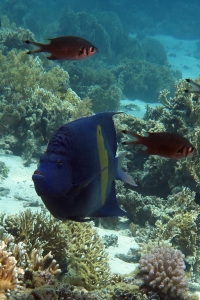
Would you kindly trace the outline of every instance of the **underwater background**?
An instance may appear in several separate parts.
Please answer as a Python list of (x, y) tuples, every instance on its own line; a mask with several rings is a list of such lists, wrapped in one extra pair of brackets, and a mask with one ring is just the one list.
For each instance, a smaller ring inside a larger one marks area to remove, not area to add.
[[(37, 0), (1, 0), (0, 7), (0, 185), (0, 299), (118, 299), (165, 299), (200, 299), (200, 158), (200, 99), (198, 94), (184, 93), (189, 84), (184, 79), (191, 78), (200, 84), (200, 1), (172, 1), (90, 0), (86, 1), (74, 0), (41, 1)], [(128, 212), (128, 217), (99, 218), (94, 222), (81, 223), (70, 221), (62, 222), (52, 217), (36, 194), (31, 177), (41, 156), (45, 151), (49, 140), (59, 127), (76, 119), (103, 111), (123, 111), (114, 118), (118, 141), (118, 151), (128, 151), (122, 165), (123, 169), (134, 178), (138, 186), (134, 187), (116, 180), (117, 197), (120, 207)], [(189, 139), (197, 151), (192, 157), (182, 160), (168, 159), (158, 156), (144, 154), (138, 146), (124, 147), (121, 143), (124, 138), (122, 130), (133, 131), (143, 135), (147, 132), (167, 132), (178, 133)], [(26, 55), (30, 48), (24, 40), (34, 40), (45, 44), (49, 38), (72, 35), (87, 39), (100, 50), (94, 57), (81, 61), (52, 61), (47, 59), (46, 54)]]

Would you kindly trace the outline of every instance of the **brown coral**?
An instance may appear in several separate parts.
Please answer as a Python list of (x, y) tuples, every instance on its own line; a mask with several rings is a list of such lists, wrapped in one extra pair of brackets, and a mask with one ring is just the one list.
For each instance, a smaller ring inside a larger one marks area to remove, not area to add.
[(184, 256), (180, 250), (176, 250), (172, 247), (161, 247), (159, 248), (155, 248), (148, 254), (143, 255), (139, 261), (140, 265), (140, 271), (144, 276), (146, 286), (151, 289), (159, 293), (164, 300), (165, 296), (169, 296), (173, 298), (180, 298), (184, 299), (188, 287), (188, 283), (185, 275), (185, 271)]
[(21, 242), (25, 243), (27, 252), (35, 261), (34, 255), (40, 254), (44, 251), (45, 256), (49, 251), (52, 251), (56, 259), (58, 259), (60, 263), (63, 258), (64, 260), (65, 254), (66, 242), (62, 231), (60, 228), (61, 222), (53, 218), (44, 210), (34, 213), (29, 210), (27, 210), (17, 215), (8, 215), (5, 219), (3, 225), (7, 231), (15, 237), (15, 242), (17, 243)]
[(17, 261), (16, 261), (14, 256), (11, 256), (11, 252), (7, 252), (6, 249), (7, 248), (6, 244), (2, 241), (0, 241), (0, 293), (8, 289), (16, 289), (17, 287), (18, 279), (18, 272), (16, 266)]

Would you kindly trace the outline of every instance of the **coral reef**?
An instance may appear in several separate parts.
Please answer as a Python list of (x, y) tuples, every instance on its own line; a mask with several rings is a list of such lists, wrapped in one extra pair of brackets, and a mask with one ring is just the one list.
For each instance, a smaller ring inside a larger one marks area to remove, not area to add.
[(88, 97), (91, 99), (91, 107), (94, 112), (98, 112), (106, 110), (111, 110), (115, 111), (119, 108), (122, 92), (120, 88), (118, 87), (116, 79), (114, 75), (111, 70), (103, 69), (98, 69), (95, 65), (92, 69), (92, 67), (78, 67), (72, 63), (70, 64), (64, 63), (64, 68), (69, 72), (70, 78), (70, 84), (72, 89), (76, 91), (78, 95), (83, 98)]
[(93, 86), (88, 93), (89, 98), (91, 99), (92, 107), (92, 108), (95, 113), (108, 110), (113, 111), (117, 110), (118, 109), (120, 105), (121, 91), (117, 86), (113, 85), (112, 85), (106, 90), (99, 86)]
[(21, 267), (27, 270), (25, 273), (23, 281), (27, 287), (34, 288), (46, 283), (53, 281), (52, 276), (59, 274), (61, 267), (63, 276), (65, 273), (65, 280), (71, 284), (81, 286), (89, 290), (99, 289), (105, 286), (107, 282), (109, 273), (108, 257), (104, 250), (103, 243), (91, 223), (78, 223), (70, 221), (63, 223), (53, 218), (43, 210), (40, 212), (32, 213), (29, 209), (18, 215), (11, 215), (5, 216), (1, 215), (1, 225), (0, 236), (5, 242), (10, 252), (12, 252), (17, 261), (17, 266)]
[[(15, 154), (22, 155), (25, 164), (29, 164), (32, 156), (37, 154), (43, 152), (48, 138), (62, 125), (78, 116), (76, 108), (79, 110), (80, 117), (92, 113), (89, 107), (83, 105), (79, 97), (69, 88), (62, 88), (68, 83), (69, 79), (68, 73), (58, 66), (53, 65), (48, 71), (45, 71), (42, 62), (38, 57), (36, 58), (29, 56), (24, 52), (19, 53), (15, 50), (12, 50), (5, 56), (0, 52), (0, 61), (2, 66), (0, 90), (1, 92), (0, 118), (0, 130), (1, 138), (0, 143), (3, 149), (10, 150)], [(81, 104), (81, 110), (78, 108)]]
[(166, 65), (167, 63), (167, 54), (165, 49), (163, 45), (159, 41), (154, 38), (144, 37), (140, 42), (143, 50), (145, 54), (145, 58), (148, 62), (161, 65)]
[[(0, 240), (0, 299), (7, 299), (8, 291), (11, 293), (11, 290), (18, 290), (19, 295), (19, 287), (20, 285), (20, 290), (24, 288), (33, 288), (47, 284), (51, 284), (55, 283), (54, 276), (60, 273), (59, 265), (53, 260), (53, 256), (49, 253), (45, 256), (38, 255), (36, 248), (31, 252), (30, 259), (25, 249), (25, 244), (21, 242), (17, 244), (14, 243), (14, 237), (8, 234), (4, 230), (1, 229), (1, 234), (3, 230), (3, 232), (4, 240)], [(12, 248), (12, 252), (10, 251)], [(10, 294), (9, 297), (10, 300)]]
[(105, 253), (102, 241), (91, 223), (79, 223), (70, 221), (66, 221), (63, 226), (65, 232), (67, 236), (67, 254), (68, 272), (65, 279), (67, 282), (73, 285), (84, 286), (87, 290), (91, 290), (103, 287), (107, 284), (108, 280), (109, 271), (110, 271), (109, 267), (107, 254)]
[[(141, 146), (127, 146), (125, 150), (129, 151), (127, 158), (127, 165), (129, 170), (132, 174), (138, 184), (137, 191), (144, 196), (153, 195), (159, 197), (165, 197), (170, 194), (180, 192), (183, 186), (185, 186), (196, 192), (198, 198), (200, 193), (199, 168), (200, 164), (198, 154), (200, 150), (199, 135), (199, 100), (198, 95), (191, 94), (187, 94), (183, 91), (188, 88), (188, 82), (181, 80), (175, 83), (175, 92), (173, 97), (169, 97), (169, 91), (165, 89), (160, 91), (159, 100), (163, 105), (152, 108), (148, 106), (143, 120), (141, 120), (129, 115), (130, 116), (123, 115), (117, 116), (118, 120), (116, 123), (118, 133), (122, 128), (127, 130), (136, 132), (142, 135), (148, 132), (160, 132), (164, 131), (178, 133), (184, 136), (190, 140), (196, 149), (196, 153), (191, 158), (177, 161), (175, 160), (168, 160), (162, 157), (156, 156), (148, 156), (141, 150)], [(119, 133), (120, 138), (123, 136)]]
[(96, 17), (92, 15), (85, 12), (81, 12), (75, 13), (67, 6), (62, 10), (59, 20), (58, 33), (56, 34), (61, 35), (65, 35), (67, 34), (72, 35), (76, 35), (84, 37), (88, 36), (86, 37), (105, 55), (106, 53), (106, 58), (107, 60), (111, 58), (111, 54), (110, 43), (109, 35), (101, 24), (97, 21)]
[(10, 300), (42, 300), (46, 299), (57, 300), (71, 299), (76, 300), (99, 300), (106, 299), (102, 297), (100, 292), (88, 292), (87, 290), (67, 284), (61, 283), (57, 283), (57, 282), (53, 285), (46, 285), (33, 289), (32, 291), (27, 293), (27, 290), (21, 290), (17, 292), (13, 291), (14, 292), (11, 292)]
[(6, 231), (14, 236), (17, 243), (23, 241), (27, 246), (27, 250), (29, 254), (33, 249), (43, 249), (46, 255), (49, 251), (53, 251), (56, 258), (65, 256), (65, 249), (66, 245), (61, 229), (60, 231), (61, 222), (55, 219), (48, 213), (44, 210), (34, 213), (28, 209), (18, 214), (5, 216), (1, 225), (6, 229)]
[(8, 289), (15, 289), (17, 288), (18, 280), (18, 270), (16, 266), (17, 261), (16, 261), (14, 256), (11, 256), (11, 253), (7, 251), (6, 250), (7, 246), (6, 245), (3, 241), (0, 241), (0, 295), (1, 297), (1, 293)]
[[(102, 55), (97, 61), (97, 58), (86, 63), (82, 62), (78, 65), (66, 62), (64, 64), (70, 75), (70, 82), (74, 90), (82, 97), (89, 96), (94, 103), (93, 108), (95, 112), (108, 109), (118, 109), (117, 101), (121, 93), (127, 97), (132, 99), (137, 98), (155, 102), (161, 89), (168, 88), (173, 92), (174, 89), (175, 73), (171, 71), (167, 64), (167, 56), (164, 47), (157, 39), (144, 37), (139, 40), (139, 35), (135, 38), (128, 36), (116, 14), (109, 12), (100, 12), (93, 15), (83, 12), (74, 12), (71, 8), (67, 7), (61, 13), (58, 27), (57, 34), (60, 35), (69, 30), (70, 34), (85, 36), (97, 46)], [(116, 101), (114, 103), (110, 93), (114, 95), (113, 90), (113, 84), (122, 91), (115, 94)], [(108, 80), (106, 91), (104, 86), (106, 75)], [(90, 88), (92, 88), (92, 95), (90, 95)]]
[(28, 39), (33, 40), (34, 36), (32, 32), (28, 29), (18, 28), (15, 24), (15, 23), (10, 24), (10, 22), (6, 15), (1, 18), (0, 41), (1, 40), (0, 48), (3, 52), (3, 54), (7, 54), (6, 53), (14, 48), (22, 50), (25, 50), (26, 48), (24, 41)]
[(129, 213), (129, 217), (132, 222), (130, 225), (132, 227), (134, 222), (134, 228), (130, 231), (134, 233), (136, 241), (142, 244), (140, 251), (142, 253), (148, 253), (152, 248), (170, 245), (182, 251), (185, 256), (185, 260), (187, 265), (187, 276), (197, 283), (199, 279), (200, 257), (200, 251), (199, 244), (200, 236), (199, 231), (200, 217), (199, 219), (200, 211), (199, 205), (195, 201), (195, 193), (187, 188), (183, 188), (180, 192), (168, 196), (166, 200), (164, 199), (153, 196), (149, 196), (143, 197), (136, 192), (128, 190), (128, 193), (122, 195), (118, 194), (119, 201)]
[(140, 99), (151, 102), (155, 102), (159, 95), (159, 91), (165, 88), (174, 91), (174, 86), (175, 78), (171, 70), (167, 66), (155, 64), (149, 62), (145, 60), (130, 60), (130, 59), (115, 67), (114, 73), (116, 77), (118, 82), (120, 83), (123, 88), (123, 92), (128, 98), (135, 99)]
[(140, 265), (140, 272), (144, 278), (145, 284), (148, 288), (158, 292), (162, 297), (162, 299), (168, 299), (169, 296), (173, 299), (187, 299), (188, 282), (186, 278), (185, 271), (184, 256), (180, 251), (175, 249), (171, 247), (163, 247), (159, 248), (155, 248), (148, 254), (144, 254), (139, 261)]

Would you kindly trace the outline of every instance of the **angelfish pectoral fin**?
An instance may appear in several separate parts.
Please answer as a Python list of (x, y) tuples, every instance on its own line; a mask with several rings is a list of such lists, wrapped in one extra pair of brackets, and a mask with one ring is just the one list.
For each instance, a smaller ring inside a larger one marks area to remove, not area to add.
[(127, 174), (123, 171), (122, 171), (121, 167), (121, 163), (125, 156), (126, 156), (127, 152), (121, 152), (119, 156), (117, 157), (118, 161), (118, 170), (117, 179), (119, 179), (133, 186), (137, 186), (136, 182), (135, 181), (131, 176)]
[(86, 187), (99, 175), (105, 170), (109, 167), (108, 166), (104, 168), (99, 172), (88, 179), (78, 184), (74, 184), (70, 192), (69, 191), (67, 196), (77, 196), (80, 192), (80, 191)]

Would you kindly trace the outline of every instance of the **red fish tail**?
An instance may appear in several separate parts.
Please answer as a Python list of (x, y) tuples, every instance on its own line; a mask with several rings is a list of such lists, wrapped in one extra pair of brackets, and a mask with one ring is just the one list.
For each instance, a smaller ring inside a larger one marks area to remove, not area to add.
[(45, 47), (46, 45), (36, 42), (28, 40), (25, 40), (25, 43), (34, 45), (35, 46), (40, 47), (37, 49), (31, 50), (26, 53), (28, 54), (37, 53), (44, 52), (46, 51), (46, 47)]
[(122, 142), (123, 145), (134, 144), (142, 144), (142, 139), (144, 138), (136, 133), (127, 131), (128, 130), (122, 130), (122, 132), (130, 137), (131, 139), (130, 141), (126, 141)]
[(191, 86), (187, 89), (184, 91), (187, 93), (195, 93), (200, 94), (200, 85), (194, 81), (189, 78), (185, 80), (189, 83), (190, 83)]

